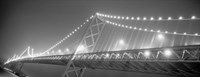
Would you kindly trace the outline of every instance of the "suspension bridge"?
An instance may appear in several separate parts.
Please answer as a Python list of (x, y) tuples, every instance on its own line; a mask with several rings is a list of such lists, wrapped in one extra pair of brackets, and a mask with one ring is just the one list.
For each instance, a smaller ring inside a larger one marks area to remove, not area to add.
[[(149, 73), (169, 75), (175, 76), (186, 77), (200, 77), (200, 60), (200, 36), (198, 33), (198, 27), (194, 27), (200, 25), (200, 18), (195, 16), (187, 17), (186, 18), (181, 16), (177, 17), (136, 17), (124, 16), (112, 15), (100, 13), (95, 13), (97, 14), (93, 15), (82, 24), (76, 28), (62, 39), (48, 49), (42, 52), (35, 52), (33, 48), (29, 47), (24, 50), (23, 53), (14, 56), (6, 61), (3, 66), (4, 69), (20, 77), (27, 77), (28, 75), (24, 74), (21, 69), (25, 63), (35, 63), (46, 64), (61, 65), (66, 66), (66, 70), (63, 75), (63, 77), (69, 77), (69, 73), (74, 72), (76, 77), (82, 77), (85, 69), (91, 69), (114, 70), (132, 72)], [(68, 48), (66, 45), (70, 40), (76, 40)], [(69, 39), (73, 37), (78, 39)]]

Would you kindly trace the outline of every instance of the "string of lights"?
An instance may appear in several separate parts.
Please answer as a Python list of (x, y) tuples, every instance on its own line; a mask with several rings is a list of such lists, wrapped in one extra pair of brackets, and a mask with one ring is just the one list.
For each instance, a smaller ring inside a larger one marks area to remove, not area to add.
[[(94, 17), (93, 14), (90, 18), (90, 19), (88, 19), (84, 22), (82, 22), (84, 23), (73, 30), (73, 31), (66, 36), (61, 40), (59, 41), (55, 44), (45, 51), (41, 53), (33, 54), (33, 48), (31, 52), (30, 53), (30, 47), (26, 48), (26, 50), (22, 52), (23, 53), (19, 56), (15, 55), (11, 58), (8, 59), (5, 63), (5, 64), (10, 62), (13, 61), (19, 60), (24, 58), (28, 58), (40, 56), (45, 56), (46, 54), (44, 53), (49, 53), (49, 51), (50, 51), (59, 45), (67, 39), (69, 38), (75, 33), (83, 27), (86, 23), (90, 21), (91, 18), (92, 19)], [(26, 51), (28, 54), (28, 56), (22, 56)], [(60, 53), (59, 51), (58, 53)], [(30, 54), (31, 53), (31, 56)]]
[(195, 34), (189, 33), (185, 33), (187, 32), (182, 33), (174, 32), (164, 31), (158, 30), (148, 29), (144, 28), (146, 29), (135, 27), (133, 27), (128, 25), (120, 24), (115, 22), (111, 22), (111, 21), (106, 20), (105, 19), (106, 23), (116, 26), (128, 29), (136, 30), (140, 31), (151, 32), (157, 33), (168, 34), (179, 35), (192, 36), (200, 36), (198, 33), (193, 33)]
[(126, 52), (120, 53), (120, 50), (118, 54), (118, 52), (112, 52), (106, 53), (108, 52), (103, 53), (85, 54), (80, 54), (75, 56), (75, 60), (84, 60), (89, 59), (94, 60), (92, 59), (99, 60), (108, 60), (110, 61), (112, 59), (118, 60), (127, 59), (131, 60), (144, 59), (144, 60), (148, 59), (150, 60), (159, 58), (159, 56), (162, 56), (166, 58), (164, 59), (174, 58), (174, 57), (171, 56), (176, 56), (175, 58), (178, 59), (183, 59), (185, 56), (185, 54), (193, 55), (187, 50), (181, 50), (181, 52), (176, 52), (171, 49), (165, 49), (163, 50), (152, 51), (150, 50), (142, 50), (138, 52)]
[(66, 36), (61, 40), (59, 41), (55, 44), (45, 51), (42, 53), (45, 54), (45, 53), (50, 51), (59, 45), (64, 41), (69, 38), (81, 28), (84, 27), (82, 26), (86, 24), (86, 22), (89, 22), (91, 18), (92, 20), (93, 16), (91, 16), (89, 20), (88, 18), (85, 23), (84, 21), (83, 24), (74, 29), (73, 31)]
[(161, 17), (148, 17), (150, 18), (146, 17), (140, 17), (126, 16), (122, 16), (110, 15), (108, 14), (96, 13), (96, 15), (103, 17), (114, 19), (123, 20), (130, 20), (145, 21), (169, 21), (180, 20), (178, 21), (183, 20), (200, 20), (200, 18), (198, 18), (195, 16), (191, 16), (191, 18), (185, 18), (182, 16), (176, 17), (178, 18), (173, 18), (169, 16), (170, 17), (164, 18), (160, 16)]

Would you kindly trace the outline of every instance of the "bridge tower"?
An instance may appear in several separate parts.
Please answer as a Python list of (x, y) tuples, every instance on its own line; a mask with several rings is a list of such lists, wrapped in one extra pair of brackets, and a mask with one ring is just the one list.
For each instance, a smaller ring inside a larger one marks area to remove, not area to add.
[(102, 20), (104, 19), (102, 19), (97, 15), (93, 16), (92, 15), (91, 21), (90, 21), (86, 31), (84, 35), (83, 36), (82, 40), (81, 40), (79, 45), (78, 47), (73, 54), (73, 56), (69, 62), (67, 63), (65, 73), (64, 71), (63, 77), (67, 77), (69, 76), (68, 73), (73, 72), (74, 72), (76, 77), (82, 77), (82, 75), (84, 71), (87, 68), (77, 68), (73, 63), (74, 56), (76, 56), (76, 54), (86, 53), (90, 53), (93, 52), (94, 49), (99, 39), (99, 37), (100, 37), (105, 25), (105, 21)]

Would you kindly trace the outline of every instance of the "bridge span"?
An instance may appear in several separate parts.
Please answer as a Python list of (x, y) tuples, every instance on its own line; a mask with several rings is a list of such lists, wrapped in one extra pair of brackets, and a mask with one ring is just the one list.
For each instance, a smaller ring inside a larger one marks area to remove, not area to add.
[(25, 63), (35, 63), (46, 64), (61, 65), (66, 66), (70, 60), (73, 56), (75, 57), (72, 62), (72, 64), (70, 67), (74, 68), (78, 68), (74, 70), (82, 70), (86, 68), (89, 69), (94, 69), (113, 70), (135, 72), (151, 73), (160, 74), (171, 75), (183, 77), (199, 77), (200, 75), (200, 60), (199, 62), (200, 56), (200, 45), (191, 45), (189, 46), (184, 46), (166, 47), (158, 48), (138, 49), (130, 50), (110, 51), (105, 51), (89, 53), (82, 53), (74, 55), (74, 54), (59, 55), (45, 56), (30, 58), (25, 58), (10, 62), (11, 63), (5, 64), (4, 68), (18, 75), (23, 77), (24, 76), (22, 75), (27, 76), (20, 71), (19, 71)]

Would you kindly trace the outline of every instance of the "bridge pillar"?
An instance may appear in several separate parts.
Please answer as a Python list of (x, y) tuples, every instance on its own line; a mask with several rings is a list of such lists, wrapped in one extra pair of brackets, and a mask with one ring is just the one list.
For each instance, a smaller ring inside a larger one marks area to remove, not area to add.
[[(63, 75), (63, 77), (69, 77), (69, 73), (74, 72), (75, 76), (78, 77), (82, 77), (85, 69), (87, 68), (80, 68), (74, 67), (76, 66), (72, 63), (71, 62), (70, 67), (67, 67)], [(71, 68), (71, 69), (70, 70), (70, 68)]]

